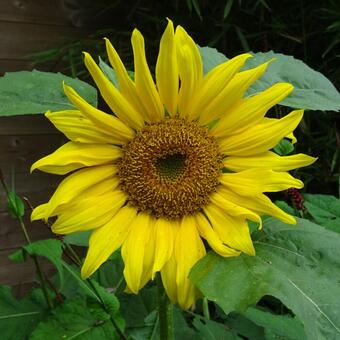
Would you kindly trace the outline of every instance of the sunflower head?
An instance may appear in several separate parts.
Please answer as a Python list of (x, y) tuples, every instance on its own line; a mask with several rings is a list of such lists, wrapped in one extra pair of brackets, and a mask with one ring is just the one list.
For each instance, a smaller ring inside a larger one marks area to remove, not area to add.
[(310, 164), (316, 159), (302, 154), (282, 157), (270, 151), (282, 138), (294, 138), (292, 133), (302, 118), (303, 110), (297, 110), (280, 119), (265, 117), (267, 111), (290, 93), (294, 87), (287, 83), (277, 83), (260, 93), (246, 97), (246, 90), (265, 72), (270, 61), (249, 70), (241, 71), (250, 54), (243, 54), (230, 59), (204, 74), (201, 57), (197, 46), (184, 29), (179, 26), (175, 30), (170, 19), (161, 39), (154, 80), (147, 65), (143, 37), (137, 29), (133, 31), (131, 40), (134, 57), (134, 81), (130, 77), (117, 52), (106, 38), (106, 46), (109, 60), (117, 75), (118, 86), (113, 85), (89, 54), (84, 54), (86, 66), (112, 112), (107, 113), (90, 105), (73, 89), (64, 84), (65, 93), (76, 109), (57, 112), (47, 112), (46, 117), (71, 140), (56, 151), (33, 164), (32, 169), (68, 176), (63, 179), (49, 201), (33, 209), (32, 220), (57, 216), (51, 228), (55, 233), (64, 234), (92, 229), (88, 252), (82, 268), (82, 277), (87, 278), (120, 247), (125, 266), (124, 274), (129, 292), (137, 293), (159, 271), (168, 297), (183, 308), (190, 308), (199, 294), (188, 278), (192, 266), (206, 254), (206, 245), (223, 257), (236, 256), (243, 252), (249, 255), (255, 255), (247, 221), (255, 221), (261, 228), (261, 215), (271, 215), (287, 223), (295, 223), (294, 218), (278, 208), (264, 193), (303, 187), (303, 183), (286, 172)]

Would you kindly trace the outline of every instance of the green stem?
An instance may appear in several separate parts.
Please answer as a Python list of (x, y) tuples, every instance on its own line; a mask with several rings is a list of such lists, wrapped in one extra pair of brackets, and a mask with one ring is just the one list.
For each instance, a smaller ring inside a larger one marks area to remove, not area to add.
[[(47, 304), (50, 309), (53, 309), (53, 302), (51, 298), (48, 293), (45, 280), (39, 263), (37, 258), (33, 253), (31, 256), (32, 260), (33, 259), (40, 284)], [(27, 232), (27, 231), (26, 227), (21, 217), (18, 217), (19, 223), (24, 234), (26, 240), (28, 244), (31, 244), (31, 240)]]
[(209, 320), (210, 318), (210, 314), (209, 310), (208, 301), (206, 297), (203, 297), (202, 304), (203, 310), (203, 314), (205, 318)]
[(165, 340), (173, 340), (173, 306), (169, 300), (164, 289), (162, 282), (161, 276), (159, 275), (157, 276), (158, 296), (158, 311), (159, 315), (160, 335), (160, 339)]

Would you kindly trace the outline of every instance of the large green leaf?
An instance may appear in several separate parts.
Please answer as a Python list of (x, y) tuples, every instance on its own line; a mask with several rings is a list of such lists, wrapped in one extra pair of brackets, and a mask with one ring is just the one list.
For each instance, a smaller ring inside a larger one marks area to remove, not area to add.
[(275, 61), (271, 63), (263, 76), (249, 89), (248, 94), (253, 94), (261, 91), (278, 82), (288, 82), (294, 85), (294, 91), (279, 104), (294, 108), (301, 108), (313, 110), (323, 110), (340, 111), (340, 94), (331, 82), (325, 76), (311, 68), (302, 61), (286, 55), (277, 53), (271, 51), (264, 53), (253, 53), (253, 58), (247, 59), (246, 68), (250, 68), (275, 58)]
[(86, 100), (96, 107), (97, 103), (97, 92), (95, 88), (88, 84), (78, 79), (74, 79), (59, 73), (52, 73), (33, 70), (35, 71), (24, 71), (9, 73), (0, 78), (0, 116), (6, 116), (30, 114), (43, 113), (49, 110), (54, 111), (71, 109), (75, 109), (63, 92), (63, 82), (71, 86)]
[(326, 228), (340, 233), (340, 200), (333, 196), (329, 195), (321, 195), (305, 194), (304, 197), (305, 201), (304, 204), (308, 211), (312, 216), (315, 221)]
[(21, 249), (10, 255), (10, 260), (17, 262), (21, 262), (25, 261), (27, 254), (32, 255), (46, 257), (50, 261), (51, 261), (58, 271), (59, 275), (60, 282), (60, 286), (64, 285), (63, 284), (63, 268), (61, 260), (62, 253), (63, 251), (62, 247), (62, 243), (58, 240), (54, 239), (48, 239), (44, 240), (37, 241), (25, 246)]
[(203, 70), (205, 75), (208, 72), (216, 66), (224, 62), (229, 59), (225, 56), (225, 55), (219, 52), (214, 48), (208, 47), (209, 46), (202, 47), (198, 46), (201, 56), (203, 64)]
[(309, 339), (335, 339), (340, 337), (340, 317), (338, 296), (340, 296), (340, 273), (338, 269), (340, 265), (340, 235), (314, 224), (307, 220), (298, 219), (297, 226), (286, 225), (274, 219), (267, 219), (264, 224), (264, 230), (255, 237), (256, 256), (252, 257), (245, 255), (233, 258), (225, 259), (211, 252), (193, 268), (190, 278), (206, 297), (220, 305), (227, 314), (233, 311), (244, 311), (249, 306), (256, 303), (265, 295), (271, 295), (279, 299), (294, 312), (304, 325), (305, 331)]
[(45, 321), (41, 322), (32, 333), (30, 339), (35, 340), (47, 339), (52, 340), (69, 339), (98, 340), (120, 339), (110, 319), (110, 315), (104, 311), (100, 305), (91, 301), (85, 300), (80, 298), (76, 298), (72, 300), (69, 300), (64, 304), (51, 312), (51, 316)]
[(45, 312), (44, 305), (41, 301), (41, 296), (39, 299), (40, 290), (33, 291), (30, 296), (18, 301), (12, 295), (10, 287), (4, 286), (0, 286), (0, 319), (1, 339), (8, 340), (26, 339), (43, 317)]

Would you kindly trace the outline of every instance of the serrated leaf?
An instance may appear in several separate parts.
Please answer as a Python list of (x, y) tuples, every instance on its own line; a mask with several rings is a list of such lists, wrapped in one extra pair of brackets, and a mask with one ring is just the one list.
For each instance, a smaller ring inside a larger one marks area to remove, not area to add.
[(263, 231), (259, 233), (254, 243), (256, 248), (256, 257), (244, 255), (234, 258), (225, 259), (211, 252), (193, 268), (190, 278), (207, 298), (219, 304), (227, 314), (233, 311), (244, 311), (249, 306), (254, 304), (265, 295), (271, 295), (281, 300), (303, 323), (308, 339), (334, 339), (340, 337), (340, 323), (339, 302), (337, 298), (340, 294), (340, 274), (337, 269), (340, 265), (340, 235), (325, 229), (307, 220), (298, 219), (297, 226), (287, 225), (271, 218), (265, 221)]
[(329, 195), (322, 195), (304, 194), (304, 198), (305, 200), (304, 205), (312, 216), (315, 221), (328, 229), (338, 232), (340, 232), (340, 200), (333, 196)]
[(200, 54), (202, 59), (203, 65), (203, 70), (204, 74), (205, 74), (218, 65), (228, 60), (228, 58), (223, 54), (219, 52), (214, 48), (208, 47), (209, 46), (202, 47), (198, 46)]
[(307, 340), (304, 330), (303, 326), (299, 320), (288, 315), (276, 315), (258, 308), (250, 307), (244, 314), (245, 316), (256, 324), (265, 328), (266, 333), (272, 333), (276, 338), (280, 338), (288, 340)]
[(54, 111), (73, 109), (75, 108), (68, 100), (63, 91), (63, 82), (71, 86), (86, 100), (96, 107), (97, 103), (97, 90), (90, 85), (78, 79), (74, 79), (60, 73), (51, 73), (34, 70), (32, 71), (25, 71), (6, 73), (0, 80), (0, 116), (7, 116), (43, 113), (49, 110)]
[(20, 218), (24, 216), (24, 211), (25, 209), (24, 204), (22, 200), (15, 192), (11, 191), (9, 191), (7, 199), (8, 207), (10, 214), (13, 218)]
[(115, 340), (120, 338), (110, 320), (110, 315), (106, 313), (99, 304), (92, 303), (83, 299), (78, 298), (71, 300), (69, 300), (61, 306), (53, 310), (50, 317), (45, 321), (41, 322), (31, 334), (30, 340), (36, 340), (47, 339), (51, 340), (70, 339), (76, 338), (86, 340), (114, 339)]
[(34, 292), (29, 296), (21, 300), (16, 300), (12, 295), (10, 287), (4, 286), (0, 286), (0, 319), (1, 339), (8, 340), (27, 339), (29, 335), (43, 317), (46, 312), (44, 305), (40, 303), (39, 299), (35, 299)]
[(286, 55), (271, 51), (264, 53), (252, 53), (254, 57), (247, 60), (245, 69), (251, 68), (274, 58), (277, 60), (270, 64), (264, 75), (253, 84), (246, 94), (251, 95), (264, 90), (277, 82), (288, 82), (294, 85), (294, 91), (279, 104), (294, 108), (302, 108), (312, 110), (321, 110), (340, 111), (340, 94), (332, 83), (323, 75), (319, 72), (314, 70), (302, 61)]
[(12, 261), (19, 262), (23, 262), (26, 258), (26, 254), (45, 257), (50, 261), (51, 261), (56, 268), (58, 272), (61, 286), (63, 285), (63, 268), (61, 260), (62, 252), (63, 252), (62, 248), (62, 244), (59, 240), (53, 239), (45, 239), (47, 240), (42, 240), (34, 242), (25, 246), (21, 249), (10, 255), (9, 257)]

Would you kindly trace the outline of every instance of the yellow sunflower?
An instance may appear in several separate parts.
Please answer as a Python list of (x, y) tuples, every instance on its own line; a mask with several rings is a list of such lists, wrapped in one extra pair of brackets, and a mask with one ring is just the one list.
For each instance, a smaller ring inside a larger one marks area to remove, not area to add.
[(64, 146), (33, 164), (32, 168), (59, 175), (69, 174), (59, 185), (49, 202), (38, 206), (32, 213), (33, 220), (57, 216), (51, 228), (55, 233), (64, 234), (92, 229), (88, 252), (81, 271), (83, 279), (89, 277), (120, 247), (125, 266), (124, 274), (128, 289), (135, 294), (159, 271), (168, 297), (183, 308), (190, 308), (199, 294), (188, 278), (191, 267), (207, 253), (204, 241), (217, 253), (224, 257), (236, 256), (243, 252), (251, 256), (255, 255), (247, 220), (257, 222), (261, 228), (261, 215), (271, 215), (287, 223), (295, 223), (294, 218), (275, 206), (263, 192), (275, 192), (291, 188), (303, 188), (303, 183), (286, 172), (313, 163), (315, 159), (303, 154), (282, 157), (270, 151), (282, 138), (291, 136), (303, 116), (303, 110), (296, 110), (281, 119), (264, 118), (266, 112), (290, 93), (294, 87), (287, 83), (277, 83), (260, 93), (244, 98), (245, 91), (265, 72), (269, 62), (245, 71), (239, 71), (251, 54), (242, 54), (219, 65), (204, 76), (200, 53), (195, 43), (180, 25), (175, 30), (170, 20), (161, 39), (154, 81), (146, 61), (143, 37), (137, 29), (133, 31), (131, 40), (134, 56), (134, 81), (130, 78), (120, 58), (110, 42), (106, 40), (108, 58), (117, 75), (118, 87), (112, 84), (89, 54), (85, 53), (85, 64), (113, 114), (106, 113), (90, 105), (66, 84), (63, 90), (76, 109), (57, 112), (47, 112), (46, 117), (71, 140)]

